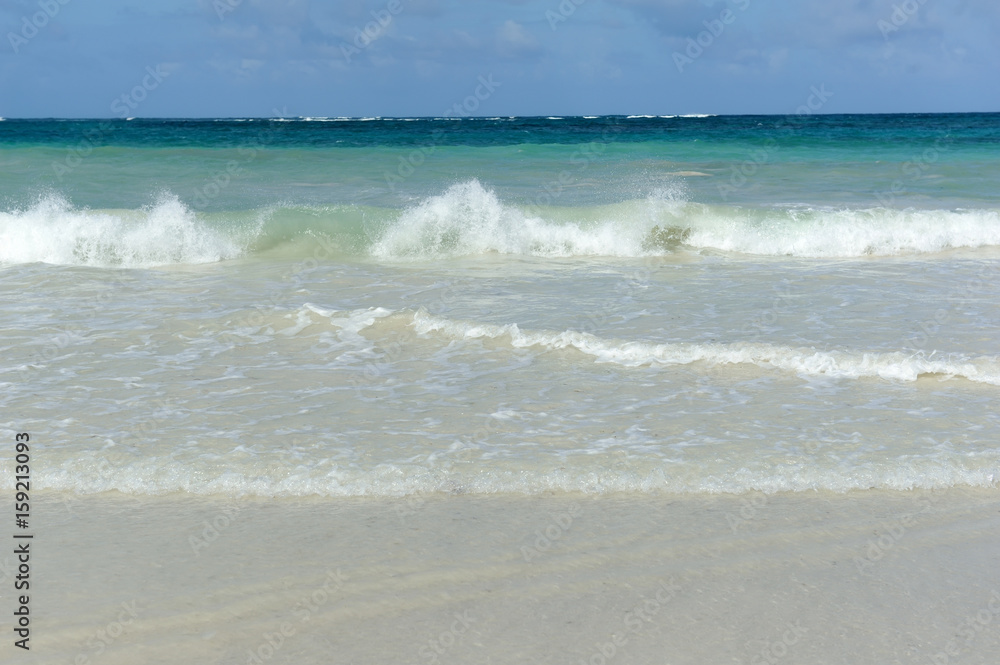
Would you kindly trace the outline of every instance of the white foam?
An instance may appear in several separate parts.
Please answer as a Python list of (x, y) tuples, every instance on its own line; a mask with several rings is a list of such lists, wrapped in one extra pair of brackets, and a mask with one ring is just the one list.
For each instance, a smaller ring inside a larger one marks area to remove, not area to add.
[(876, 208), (856, 210), (774, 210), (755, 217), (748, 212), (742, 215), (737, 211), (720, 214), (714, 210), (697, 215), (690, 225), (691, 233), (686, 242), (691, 246), (758, 255), (842, 258), (868, 256), (889, 256), (910, 253), (932, 253), (954, 248), (973, 248), (1000, 245), (1000, 212), (993, 210), (897, 210)]
[[(572, 223), (557, 223), (502, 203), (494, 192), (486, 189), (476, 179), (451, 186), (443, 195), (431, 197), (403, 213), (398, 221), (387, 229), (370, 250), (375, 257), (390, 259), (425, 258), (482, 254), (491, 252), (554, 257), (583, 256), (640, 256), (650, 253), (643, 247), (655, 219), (649, 218), (624, 224), (613, 218)], [(671, 199), (672, 193), (668, 191), (641, 212), (654, 211), (678, 202)]]
[(181, 263), (207, 263), (240, 256), (241, 248), (236, 241), (209, 228), (175, 197), (163, 196), (154, 206), (138, 211), (102, 212), (76, 209), (63, 199), (53, 195), (39, 201), (29, 209), (9, 212), (0, 212), (0, 263), (10, 264), (40, 262), (53, 264), (132, 268)]
[[(894, 434), (888, 442), (853, 431), (776, 430), (777, 442), (734, 424), (731, 446), (722, 448), (713, 431), (684, 431), (699, 418), (712, 419), (718, 411), (664, 413), (652, 422), (670, 422), (674, 434), (654, 433), (629, 416), (620, 430), (598, 413), (598, 429), (575, 415), (578, 405), (567, 401), (564, 412), (550, 396), (532, 405), (534, 390), (468, 407), (470, 414), (456, 413), (449, 399), (435, 407), (425, 391), (443, 376), (433, 369), (426, 384), (409, 382), (422, 411), (401, 413), (398, 423), (368, 424), (363, 402), (354, 405), (361, 420), (344, 419), (344, 409), (330, 408), (329, 429), (310, 427), (302, 445), (274, 436), (273, 411), (258, 420), (248, 407), (222, 410), (242, 414), (239, 439), (216, 435), (199, 438), (195, 427), (142, 429), (141, 455), (128, 453), (109, 439), (106, 445), (54, 445), (34, 473), (40, 489), (89, 493), (115, 491), (144, 495), (178, 492), (207, 495), (384, 497), (433, 492), (542, 494), (552, 492), (675, 494), (858, 490), (969, 487), (997, 488), (1000, 477), (1000, 452), (983, 436), (973, 448), (951, 441)], [(326, 318), (343, 346), (327, 347), (338, 360), (349, 354), (375, 362), (396, 363), (384, 355), (366, 355), (384, 333), (409, 323), (424, 340), (451, 349), (466, 339), (492, 339), (492, 345), (581, 352), (594, 361), (624, 364), (747, 363), (813, 375), (912, 380), (930, 371), (998, 384), (998, 358), (908, 356), (900, 353), (825, 352), (762, 344), (662, 344), (604, 339), (582, 333), (521, 330), (518, 326), (442, 318), (425, 312), (382, 308), (340, 309), (309, 303), (285, 313), (298, 322), (286, 333), (294, 335)], [(349, 404), (356, 392), (344, 383), (347, 374), (323, 373), (324, 392), (339, 405)], [(434, 434), (410, 423), (452, 417), (455, 423)], [(13, 489), (13, 466), (0, 466), (0, 491)], [(140, 431), (123, 410), (116, 419), (125, 430)], [(210, 404), (196, 402), (168, 409), (215, 410)], [(274, 405), (298, 403), (286, 394)], [(475, 432), (491, 421), (489, 437)]]
[(597, 361), (632, 367), (647, 365), (683, 365), (699, 362), (715, 364), (746, 364), (769, 367), (804, 375), (854, 379), (871, 378), (899, 381), (914, 381), (922, 376), (935, 375), (964, 378), (970, 381), (1000, 386), (1000, 357), (971, 358), (955, 355), (932, 357), (922, 353), (908, 354), (900, 352), (876, 353), (837, 351), (821, 351), (760, 343), (705, 344), (683, 343), (658, 344), (647, 342), (608, 340), (583, 332), (523, 331), (515, 324), (500, 325), (453, 320), (432, 315), (420, 309), (414, 315), (414, 326), (418, 333), (438, 332), (457, 339), (508, 338), (514, 348), (541, 347), (547, 349), (574, 349), (592, 357)]
[[(433, 454), (406, 462), (384, 463), (371, 467), (338, 464), (328, 459), (283, 466), (276, 464), (243, 466), (223, 470), (211, 464), (193, 474), (191, 465), (166, 456), (112, 464), (93, 453), (35, 470), (35, 478), (40, 489), (90, 493), (115, 491), (136, 495), (152, 495), (182, 492), (198, 495), (279, 496), (389, 497), (428, 493), (520, 494), (535, 495), (552, 492), (674, 494), (708, 494), (762, 492), (767, 494), (821, 490), (844, 492), (876, 488), (886, 490), (943, 489), (958, 487), (996, 488), (1000, 477), (997, 467), (967, 468), (959, 461), (928, 451), (925, 457), (866, 463), (847, 470), (836, 465), (817, 466), (815, 459), (804, 458), (781, 465), (764, 464), (762, 468), (720, 468), (709, 471), (650, 457), (630, 468), (610, 468), (606, 465), (575, 467), (556, 463), (502, 470), (476, 467), (469, 471), (445, 464)], [(13, 490), (13, 471), (4, 469), (0, 471), (0, 489)]]
[[(556, 208), (519, 207), (507, 204), (475, 179), (451, 186), (444, 194), (428, 197), (403, 213), (395, 223), (388, 226), (371, 249), (372, 256), (388, 259), (427, 258), (495, 253), (558, 257), (599, 256), (638, 257), (676, 252), (681, 243), (689, 248), (711, 249), (752, 255), (839, 258), (934, 253), (956, 248), (977, 248), (1000, 245), (1000, 210), (894, 210), (890, 209), (744, 208), (685, 202), (683, 186), (679, 183), (644, 198), (608, 206), (564, 209), (555, 222)], [(663, 237), (675, 239), (666, 246), (656, 240)]]
[(325, 308), (309, 303), (304, 303), (303, 308), (329, 319), (330, 323), (345, 331), (356, 334), (371, 326), (379, 319), (387, 317), (396, 313), (395, 311), (380, 307), (355, 310), (338, 310)]

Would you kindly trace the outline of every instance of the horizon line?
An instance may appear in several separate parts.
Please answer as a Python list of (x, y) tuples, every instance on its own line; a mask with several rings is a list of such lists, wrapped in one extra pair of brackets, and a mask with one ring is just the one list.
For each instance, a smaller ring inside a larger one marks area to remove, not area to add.
[(170, 120), (177, 121), (230, 120), (280, 120), (291, 121), (300, 120), (357, 121), (388, 120), (456, 120), (541, 119), (588, 119), (611, 118), (636, 119), (702, 119), (712, 117), (803, 117), (820, 116), (824, 117), (868, 115), (874, 116), (953, 115), (1000, 115), (998, 111), (920, 111), (805, 113), (728, 113), (628, 114), (622, 113), (602, 114), (492, 115), (446, 116), (434, 115), (338, 116), (301, 115), (297, 116), (162, 116), (106, 117), (34, 116), (14, 117), (0, 116), (0, 121), (41, 121), (45, 120), (64, 121), (110, 121), (117, 122)]

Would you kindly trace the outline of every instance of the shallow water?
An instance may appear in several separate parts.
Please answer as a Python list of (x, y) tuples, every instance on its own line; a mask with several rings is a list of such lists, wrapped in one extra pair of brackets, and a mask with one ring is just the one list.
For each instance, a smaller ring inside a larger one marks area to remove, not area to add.
[(32, 473), (41, 487), (90, 492), (357, 496), (434, 492), (706, 492), (994, 487), (1000, 477), (997, 405), (1000, 213), (997, 192), (999, 115), (795, 118), (632, 118), (470, 121), (224, 122), (98, 122), (7, 121), (0, 126), (0, 386), (1, 426), (43, 442)]

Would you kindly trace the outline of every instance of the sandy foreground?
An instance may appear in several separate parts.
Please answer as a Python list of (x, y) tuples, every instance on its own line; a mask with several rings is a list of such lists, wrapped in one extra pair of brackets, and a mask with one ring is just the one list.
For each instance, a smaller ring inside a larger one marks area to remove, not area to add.
[(16, 648), (10, 627), (15, 559), (10, 550), (0, 556), (5, 643), (0, 648), (2, 662), (98, 665), (162, 663), (521, 663), (525, 664), (630, 663), (1000, 663), (1000, 496), (996, 492), (951, 490), (946, 492), (762, 495), (706, 497), (648, 496), (430, 496), (401, 499), (294, 499), (230, 501), (205, 497), (49, 496), (32, 504), (30, 652)]

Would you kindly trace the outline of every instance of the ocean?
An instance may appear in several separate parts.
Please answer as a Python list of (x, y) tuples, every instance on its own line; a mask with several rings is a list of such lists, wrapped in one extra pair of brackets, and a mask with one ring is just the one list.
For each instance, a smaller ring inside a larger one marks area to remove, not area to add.
[(914, 115), (128, 120), (0, 120), (0, 426), (7, 440), (0, 484), (9, 499), (8, 548), (0, 556), (10, 650), (31, 665), (419, 663), (423, 664), (900, 663), (994, 662), (997, 648), (1000, 448), (1000, 187), (1000, 114)]
[[(822, 491), (995, 488), (1000, 480), (1000, 347), (1000, 114), (909, 115), (206, 119), (202, 120), (5, 120), (0, 123), (0, 426), (45, 443), (33, 458), (32, 481), (44, 491), (235, 497), (403, 497), (457, 494), (707, 495)], [(3, 468), (2, 485), (14, 489), (13, 468)]]

